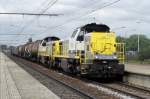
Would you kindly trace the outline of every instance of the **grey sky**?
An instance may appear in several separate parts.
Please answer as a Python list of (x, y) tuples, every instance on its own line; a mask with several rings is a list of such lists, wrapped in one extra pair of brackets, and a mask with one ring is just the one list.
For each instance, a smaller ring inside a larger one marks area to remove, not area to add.
[[(103, 23), (109, 25), (112, 30), (113, 31), (117, 33), (117, 35), (126, 36), (137, 33), (141, 33), (146, 35), (150, 38), (149, 30), (150, 32), (149, 24), (150, 26), (150, 16), (149, 18), (150, 12), (149, 8), (150, 6), (150, 1), (146, 0), (122, 0), (115, 4), (111, 6), (103, 8), (102, 7), (111, 2), (115, 1), (117, 0), (37, 0), (24, 0), (0, 0), (0, 12), (22, 12), (39, 13), (48, 7), (53, 3), (56, 2), (55, 4), (48, 9), (45, 13), (56, 13), (63, 14), (63, 15), (56, 17), (45, 17), (39, 16), (41, 17), (32, 16), (0, 15), (0, 44), (5, 43), (3, 44), (16, 45), (23, 43), (25, 43), (30, 36), (34, 39), (32, 40), (41, 39), (47, 36), (51, 36), (54, 35), (63, 38), (69, 37), (75, 28), (90, 22)], [(1, 34), (21, 34), (19, 35), (3, 35)], [(27, 35), (20, 35), (22, 34), (29, 34)], [(92, 11), (96, 11), (92, 13), (91, 14)], [(121, 27), (125, 27), (126, 28), (121, 28)]]

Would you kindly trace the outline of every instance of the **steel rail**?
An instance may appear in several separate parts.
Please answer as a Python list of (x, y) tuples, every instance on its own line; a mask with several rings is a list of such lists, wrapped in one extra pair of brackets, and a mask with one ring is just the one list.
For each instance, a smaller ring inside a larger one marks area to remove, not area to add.
[(141, 96), (137, 95), (136, 95), (126, 91), (120, 90), (116, 88), (108, 86), (106, 85), (108, 84), (97, 83), (99, 82), (92, 82), (95, 84), (103, 87), (111, 90), (115, 92), (117, 92), (124, 95), (129, 96), (133, 98), (140, 99), (146, 99)]
[[(95, 99), (95, 98), (87, 93), (84, 92), (78, 89), (73, 87), (70, 85), (69, 85), (62, 81), (55, 79), (57, 78), (52, 77), (46, 73), (43, 69), (37, 69), (37, 67), (33, 66), (28, 66), (31, 68), (40, 73), (53, 80), (69, 88), (79, 94), (82, 95), (88, 99)], [(6, 53), (4, 54), (6, 55), (10, 58), (12, 59), (14, 58)], [(23, 62), (21, 62), (20, 65), (27, 65)], [(33, 65), (35, 64), (30, 64)], [(27, 59), (26, 61), (28, 61)]]

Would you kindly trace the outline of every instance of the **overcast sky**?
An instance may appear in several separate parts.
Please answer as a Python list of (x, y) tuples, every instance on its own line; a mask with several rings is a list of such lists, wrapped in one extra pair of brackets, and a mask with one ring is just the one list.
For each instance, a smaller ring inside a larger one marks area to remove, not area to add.
[[(3, 44), (16, 45), (25, 43), (31, 36), (34, 40), (41, 39), (47, 36), (57, 36), (61, 38), (65, 38), (70, 36), (75, 28), (85, 24), (93, 22), (106, 24), (110, 27), (112, 31), (116, 32), (117, 35), (126, 36), (128, 36), (132, 34), (139, 33), (144, 34), (150, 37), (150, 32), (149, 34), (150, 28), (150, 11), (149, 9), (150, 5), (150, 1), (148, 0), (121, 0), (113, 5), (105, 7), (103, 7), (117, 0), (37, 0), (0, 0), (0, 12), (11, 12), (34, 13), (42, 13), (42, 11), (46, 10), (45, 14), (46, 13), (57, 14), (62, 14), (59, 16), (50, 16), (52, 17), (43, 16), (37, 17), (39, 16), (33, 16), (11, 15), (0, 15), (0, 44)], [(12, 35), (14, 34), (21, 34), (19, 35)]]

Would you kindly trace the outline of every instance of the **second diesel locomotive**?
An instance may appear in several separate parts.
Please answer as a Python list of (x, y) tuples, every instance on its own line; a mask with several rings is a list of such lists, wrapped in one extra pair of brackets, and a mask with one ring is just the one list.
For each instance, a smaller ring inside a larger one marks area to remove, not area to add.
[[(37, 54), (33, 54), (38, 56), (36, 60), (43, 63), (48, 65), (49, 68), (58, 68), (70, 73), (82, 75), (90, 77), (109, 78), (117, 78), (122, 79), (124, 72), (124, 44), (118, 43), (116, 43), (116, 36), (114, 32), (110, 32), (110, 28), (106, 25), (102, 24), (90, 23), (92, 24), (87, 24), (78, 28), (75, 30), (70, 38), (65, 40), (60, 40), (59, 38), (55, 37), (49, 37), (45, 39), (44, 39), (39, 43), (38, 48)], [(30, 48), (26, 48), (27, 51)], [(28, 55), (32, 55), (32, 51), (31, 53)], [(31, 57), (29, 56), (29, 58), (33, 58)], [(22, 52), (25, 53), (25, 51)]]

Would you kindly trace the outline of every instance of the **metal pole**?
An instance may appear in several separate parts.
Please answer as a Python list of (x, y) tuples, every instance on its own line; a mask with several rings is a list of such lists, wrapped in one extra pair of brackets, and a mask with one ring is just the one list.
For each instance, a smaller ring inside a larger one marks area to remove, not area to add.
[[(140, 40), (140, 36), (139, 38), (140, 34), (139, 32), (138, 35), (138, 49), (137, 50), (139, 54), (140, 48), (140, 44), (139, 46)], [(135, 23), (139, 24), (141, 23), (141, 22), (140, 20)]]
[(140, 43), (139, 33), (138, 35), (138, 53), (140, 51), (139, 46), (140, 48), (139, 41)]

